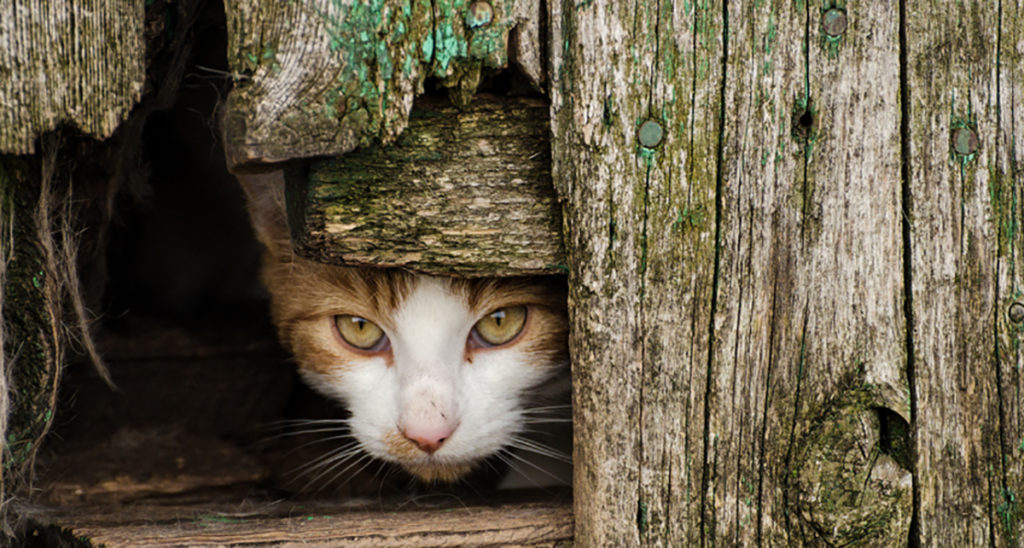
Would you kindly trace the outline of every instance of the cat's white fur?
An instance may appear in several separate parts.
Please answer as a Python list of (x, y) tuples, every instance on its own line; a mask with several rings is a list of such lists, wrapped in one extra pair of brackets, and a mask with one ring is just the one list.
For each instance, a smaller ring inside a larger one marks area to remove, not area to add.
[[(398, 305), (385, 331), (391, 342), (393, 362), (380, 355), (351, 358), (345, 365), (324, 373), (303, 370), (304, 377), (322, 392), (342, 400), (351, 411), (350, 428), (365, 450), (374, 457), (414, 467), (440, 463), (454, 466), (471, 465), (505, 447), (511, 438), (524, 433), (525, 427), (521, 400), (528, 390), (537, 388), (555, 373), (552, 368), (535, 366), (535, 356), (514, 344), (476, 352), (471, 363), (467, 362), (464, 350), (471, 330), (480, 317), (470, 308), (463, 295), (452, 292), (444, 279), (417, 275), (410, 294)], [(402, 432), (439, 422), (447, 424), (453, 432), (434, 454), (416, 451), (396, 455), (392, 450), (393, 442)], [(550, 483), (550, 479), (537, 478), (537, 482)]]

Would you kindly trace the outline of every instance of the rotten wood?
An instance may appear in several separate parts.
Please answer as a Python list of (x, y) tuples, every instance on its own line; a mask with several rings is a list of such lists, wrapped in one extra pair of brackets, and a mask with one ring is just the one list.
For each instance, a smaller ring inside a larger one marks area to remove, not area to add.
[(406, 268), (438, 274), (507, 276), (564, 272), (560, 212), (550, 177), (550, 141), (546, 102), (529, 100), (507, 101), (480, 98), (468, 108), (422, 104), (410, 116), (410, 126), (393, 145), (365, 148), (341, 157), (312, 164), (309, 169), (290, 174), (287, 193), (292, 239), (299, 255), (328, 264), (366, 264)]
[(109, 137), (141, 97), (145, 75), (144, 0), (100, 0), (56, 2), (40, 0), (14, 0), (0, 5), (0, 152), (7, 154), (33, 154), (39, 136), (66, 123), (97, 139)]
[[(543, 81), (538, 43), (540, 2), (536, 0), (496, 0), (428, 2), (405, 0), (389, 0), (378, 2), (344, 2), (332, 0), (306, 0), (299, 2), (269, 2), (262, 0), (229, 0), (224, 3), (228, 19), (228, 57), (237, 82), (226, 104), (223, 126), (226, 153), (231, 167), (347, 153), (359, 145), (393, 141), (405, 127), (415, 95), (422, 93), (426, 77), (438, 78), (458, 104), (467, 104), (478, 86), (482, 71), (507, 67), (510, 56), (536, 86)], [(509, 52), (509, 32), (515, 29), (515, 39)]]

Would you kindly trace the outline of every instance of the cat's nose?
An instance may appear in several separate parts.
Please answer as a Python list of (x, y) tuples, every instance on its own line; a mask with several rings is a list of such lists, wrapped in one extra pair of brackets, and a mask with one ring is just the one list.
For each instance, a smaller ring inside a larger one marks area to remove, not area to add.
[(403, 434), (406, 438), (413, 442), (420, 449), (428, 454), (432, 454), (438, 450), (450, 437), (454, 432), (455, 426), (444, 424), (436, 425), (411, 426), (404, 429)]

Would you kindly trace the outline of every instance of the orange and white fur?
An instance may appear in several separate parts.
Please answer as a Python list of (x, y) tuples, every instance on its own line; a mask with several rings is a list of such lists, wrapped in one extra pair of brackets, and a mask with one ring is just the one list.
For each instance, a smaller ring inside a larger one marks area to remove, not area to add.
[(329, 266), (305, 260), (293, 254), (283, 203), (283, 176), (278, 172), (241, 177), (257, 234), (267, 248), (262, 277), (271, 297), (271, 311), (282, 342), (296, 356), (302, 377), (318, 391), (345, 404), (351, 414), (346, 422), (361, 452), (398, 465), (425, 481), (455, 481), (490, 456), (497, 455), (513, 466), (505, 486), (547, 485), (569, 481), (567, 453), (551, 447), (552, 443), (531, 436), (549, 424), (567, 421), (568, 385), (567, 327), (564, 283), (541, 279), (464, 279), (429, 276), (393, 269)]

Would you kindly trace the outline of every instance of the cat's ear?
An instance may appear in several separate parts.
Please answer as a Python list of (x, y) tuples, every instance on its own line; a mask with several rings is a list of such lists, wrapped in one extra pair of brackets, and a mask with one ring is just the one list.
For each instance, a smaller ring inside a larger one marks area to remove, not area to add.
[(238, 174), (237, 179), (246, 193), (251, 222), (258, 238), (273, 254), (290, 253), (291, 247), (285, 200), (285, 181), (283, 170), (263, 173)]

